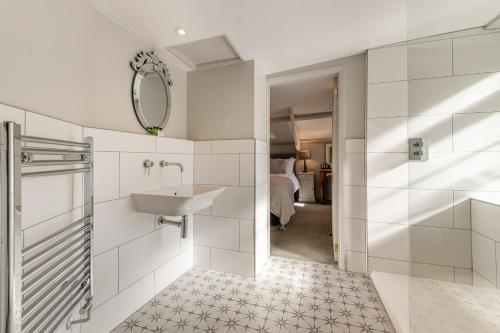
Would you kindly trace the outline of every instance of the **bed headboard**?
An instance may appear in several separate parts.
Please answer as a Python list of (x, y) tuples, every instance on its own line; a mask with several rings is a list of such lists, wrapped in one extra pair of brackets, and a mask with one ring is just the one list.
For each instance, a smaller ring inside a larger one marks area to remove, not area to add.
[[(294, 158), (297, 160), (298, 160), (297, 153), (295, 152), (291, 152), (287, 153), (271, 153), (270, 156), (271, 159), (283, 159)], [(297, 163), (295, 163), (294, 166), (294, 173), (297, 174), (297, 169), (296, 171), (297, 165)]]

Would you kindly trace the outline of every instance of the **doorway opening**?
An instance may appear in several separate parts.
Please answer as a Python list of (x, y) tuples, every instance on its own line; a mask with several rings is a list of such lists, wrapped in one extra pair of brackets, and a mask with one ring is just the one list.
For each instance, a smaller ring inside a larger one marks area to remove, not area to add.
[(268, 84), (269, 148), (270, 156), (270, 192), (269, 255), (332, 264), (338, 261), (339, 227), (338, 223), (340, 214), (339, 177), (339, 150), (337, 146), (339, 134), (339, 86), (340, 72), (339, 68), (324, 70), (269, 79)]

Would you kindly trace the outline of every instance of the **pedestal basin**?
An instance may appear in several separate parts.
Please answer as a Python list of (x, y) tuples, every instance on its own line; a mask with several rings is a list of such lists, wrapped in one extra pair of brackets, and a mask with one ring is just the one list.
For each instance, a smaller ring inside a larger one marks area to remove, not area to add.
[(211, 206), (216, 197), (226, 189), (223, 187), (208, 185), (177, 185), (172, 186), (132, 193), (132, 197), (134, 202), (135, 208), (138, 212), (170, 216), (185, 216), (205, 208)]

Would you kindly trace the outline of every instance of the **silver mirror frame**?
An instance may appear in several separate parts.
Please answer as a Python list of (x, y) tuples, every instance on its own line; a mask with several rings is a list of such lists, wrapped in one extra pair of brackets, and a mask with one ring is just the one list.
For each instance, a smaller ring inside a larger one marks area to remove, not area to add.
[[(131, 63), (131, 67), (135, 72), (132, 85), (132, 97), (135, 113), (142, 127), (149, 132), (152, 133), (151, 128), (158, 128), (163, 129), (166, 125), (170, 116), (171, 106), (171, 99), (170, 86), (173, 85), (168, 68), (156, 55), (154, 51), (140, 51)], [(145, 116), (140, 104), (140, 85), (142, 78), (157, 74), (161, 79), (165, 87), (167, 98), (167, 102), (164, 119), (159, 125), (155, 124), (150, 124)]]

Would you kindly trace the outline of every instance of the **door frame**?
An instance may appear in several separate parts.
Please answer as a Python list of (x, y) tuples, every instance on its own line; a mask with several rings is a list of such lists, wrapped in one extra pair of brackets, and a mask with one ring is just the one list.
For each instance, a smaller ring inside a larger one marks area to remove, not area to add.
[[(332, 193), (334, 196), (332, 200), (332, 226), (334, 255), (340, 269), (345, 270), (345, 258), (343, 230), (344, 217), (343, 210), (344, 205), (343, 194), (344, 160), (345, 136), (345, 93), (344, 89), (345, 85), (345, 75), (343, 66), (332, 66), (319, 69), (307, 70), (298, 73), (278, 75), (266, 78), (267, 131), (268, 156), (270, 153), (270, 91), (271, 87), (284, 84), (300, 81), (324, 77), (337, 77), (338, 88), (337, 102), (338, 108), (332, 116), (332, 145), (335, 149), (332, 158), (333, 169)], [(270, 220), (267, 224), (268, 231), (267, 235), (268, 255), (270, 257)], [(267, 204), (269, 220), (269, 197), (270, 179), (268, 174), (268, 202)], [(338, 251), (335, 251), (335, 244), (338, 244)]]

